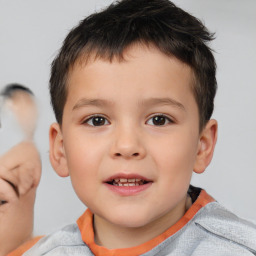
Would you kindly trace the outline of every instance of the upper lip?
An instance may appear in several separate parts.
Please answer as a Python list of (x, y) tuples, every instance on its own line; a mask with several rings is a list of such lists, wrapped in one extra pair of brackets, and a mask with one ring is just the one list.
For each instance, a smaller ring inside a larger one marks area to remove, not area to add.
[(139, 179), (147, 182), (151, 182), (153, 181), (141, 175), (132, 173), (118, 173), (116, 174), (115, 174), (109, 177), (103, 181), (104, 183), (111, 182), (116, 179)]

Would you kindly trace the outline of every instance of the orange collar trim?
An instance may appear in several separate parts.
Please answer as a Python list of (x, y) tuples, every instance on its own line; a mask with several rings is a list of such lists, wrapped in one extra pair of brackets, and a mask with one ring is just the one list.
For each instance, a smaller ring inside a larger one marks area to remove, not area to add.
[(22, 253), (24, 253), (37, 243), (42, 237), (43, 239), (43, 236), (39, 236), (37, 237), (36, 237), (32, 239), (27, 242), (26, 242), (15, 250), (8, 254), (6, 255), (9, 256), (20, 256), (24, 254)]
[(165, 232), (149, 241), (138, 246), (133, 247), (129, 248), (115, 249), (108, 249), (104, 247), (97, 245), (94, 241), (93, 218), (92, 212), (88, 208), (85, 212), (77, 221), (78, 226), (80, 230), (83, 241), (88, 245), (91, 250), (95, 255), (104, 256), (122, 256), (139, 255), (147, 252), (151, 250), (169, 237), (174, 234), (187, 224), (195, 215), (200, 209), (209, 203), (215, 201), (211, 196), (206, 193), (203, 189), (194, 204), (192, 205), (181, 219), (167, 230)]

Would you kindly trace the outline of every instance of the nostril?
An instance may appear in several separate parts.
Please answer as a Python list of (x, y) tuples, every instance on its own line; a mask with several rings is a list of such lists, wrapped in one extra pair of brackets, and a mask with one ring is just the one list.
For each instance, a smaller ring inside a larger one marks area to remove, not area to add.
[[(115, 155), (116, 157), (125, 156), (125, 154), (117, 153), (115, 153)], [(139, 153), (133, 153), (134, 154), (130, 155), (136, 157), (139, 156)]]

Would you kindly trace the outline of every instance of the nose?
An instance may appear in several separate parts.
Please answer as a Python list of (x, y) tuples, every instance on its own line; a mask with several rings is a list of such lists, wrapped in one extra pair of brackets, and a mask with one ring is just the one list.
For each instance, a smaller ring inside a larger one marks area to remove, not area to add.
[(118, 129), (117, 129), (113, 135), (114, 136), (113, 143), (111, 149), (111, 156), (115, 158), (136, 159), (142, 159), (144, 158), (146, 154), (146, 150), (143, 141), (142, 135), (135, 129), (127, 127), (122, 128)]

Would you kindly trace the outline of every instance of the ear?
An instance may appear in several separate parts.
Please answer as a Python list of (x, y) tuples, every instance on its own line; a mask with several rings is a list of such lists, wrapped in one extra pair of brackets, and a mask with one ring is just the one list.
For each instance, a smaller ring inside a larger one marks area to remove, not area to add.
[(215, 146), (217, 139), (217, 130), (218, 128), (217, 121), (212, 119), (208, 121), (208, 122), (203, 130), (200, 135), (196, 159), (194, 167), (194, 172), (199, 173), (203, 173), (208, 165), (209, 165), (212, 159)]
[(52, 166), (58, 175), (62, 177), (66, 177), (70, 175), (69, 174), (65, 153), (63, 142), (63, 138), (61, 129), (59, 124), (55, 123), (50, 126), (49, 135), (50, 152), (49, 153), (50, 159)]

